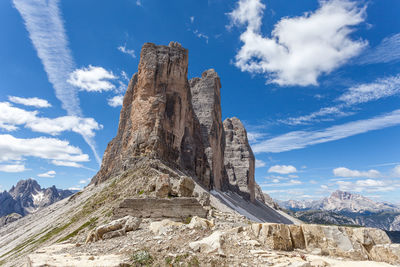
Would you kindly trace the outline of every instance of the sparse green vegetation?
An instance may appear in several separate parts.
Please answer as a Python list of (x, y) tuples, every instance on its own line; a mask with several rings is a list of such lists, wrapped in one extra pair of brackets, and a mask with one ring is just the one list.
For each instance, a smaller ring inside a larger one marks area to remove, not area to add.
[(144, 250), (142, 250), (134, 253), (131, 258), (134, 263), (134, 266), (151, 266), (154, 260), (148, 251)]
[(174, 266), (181, 266), (196, 267), (200, 266), (198, 258), (195, 256), (191, 256), (187, 253), (180, 255), (178, 255), (174, 257), (168, 256), (170, 257), (165, 258), (165, 261), (166, 265), (173, 267)]
[(94, 228), (96, 223), (98, 219), (97, 217), (91, 219), (82, 225), (77, 229), (71, 233), (64, 237), (58, 240), (57, 242), (62, 242), (67, 240), (75, 236), (81, 231), (86, 228), (89, 227), (89, 229), (90, 229)]
[(189, 224), (191, 222), (192, 218), (191, 216), (187, 217), (186, 217), (183, 222), (185, 224)]
[(144, 193), (144, 190), (141, 190), (141, 192), (140, 190), (138, 194), (141, 195)]

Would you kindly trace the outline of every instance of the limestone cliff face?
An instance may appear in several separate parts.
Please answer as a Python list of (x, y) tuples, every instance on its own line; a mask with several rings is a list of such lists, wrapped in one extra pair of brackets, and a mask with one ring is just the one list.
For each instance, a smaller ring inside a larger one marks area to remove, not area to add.
[(157, 158), (186, 171), (192, 172), (207, 188), (211, 185), (210, 172), (204, 150), (200, 133), (200, 126), (192, 108), (191, 95), (187, 78), (188, 64), (188, 51), (180, 46), (180, 44), (171, 42), (169, 46), (158, 46), (147, 42), (142, 48), (138, 72), (133, 77), (124, 98), (123, 107), (121, 111), (119, 128), (117, 135), (109, 144), (104, 155), (101, 169), (97, 175), (92, 179), (92, 183), (99, 183), (129, 168), (135, 160), (142, 157)]
[(255, 170), (255, 158), (248, 141), (246, 130), (240, 120), (234, 117), (235, 118), (227, 118), (223, 123), (225, 134), (225, 146), (224, 157), (225, 167), (229, 180), (230, 185), (233, 190), (235, 190), (244, 197), (254, 202), (255, 198), (255, 182), (254, 178)]
[(221, 190), (226, 188), (227, 182), (227, 178), (224, 165), (225, 136), (221, 116), (221, 100), (220, 91), (221, 85), (219, 75), (212, 69), (204, 71), (201, 78), (194, 78), (189, 81), (194, 111), (200, 123), (201, 134), (206, 156), (211, 170), (211, 177), (214, 187)]

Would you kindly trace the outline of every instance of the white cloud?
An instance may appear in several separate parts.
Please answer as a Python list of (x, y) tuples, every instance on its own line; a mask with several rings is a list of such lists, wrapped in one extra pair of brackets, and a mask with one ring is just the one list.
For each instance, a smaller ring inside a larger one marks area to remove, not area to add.
[(255, 167), (258, 168), (265, 167), (266, 166), (266, 162), (265, 162), (261, 160), (257, 160), (256, 158), (255, 163)]
[(45, 173), (40, 174), (36, 175), (39, 177), (46, 178), (54, 178), (56, 174), (57, 173), (53, 170), (51, 170)]
[(387, 180), (380, 180), (367, 179), (363, 180), (358, 180), (354, 182), (348, 181), (337, 181), (336, 183), (339, 187), (340, 190), (344, 191), (365, 192), (386, 192), (395, 190), (396, 188), (400, 188), (400, 183), (395, 181)]
[(202, 39), (204, 39), (208, 45), (209, 37), (209, 36), (205, 34), (200, 32), (196, 29), (197, 30), (193, 30), (194, 35), (199, 38)]
[(70, 161), (54, 160), (52, 160), (51, 163), (57, 166), (61, 166), (72, 167), (79, 168), (84, 166), (76, 162)]
[(347, 106), (364, 103), (390, 96), (400, 93), (400, 75), (390, 76), (392, 77), (380, 78), (372, 83), (361, 84), (356, 86), (351, 87), (348, 91), (339, 97), (338, 100), (344, 102)]
[(381, 43), (376, 47), (372, 49), (370, 49), (359, 58), (356, 63), (359, 64), (370, 64), (383, 63), (387, 63), (400, 60), (400, 35), (399, 33), (392, 36), (383, 39)]
[(270, 38), (261, 35), (261, 21), (265, 7), (260, 0), (239, 0), (237, 8), (229, 14), (233, 25), (246, 26), (246, 30), (240, 36), (243, 45), (235, 58), (235, 65), (243, 71), (247, 71), (251, 73), (264, 73), (268, 75), (268, 81), (281, 85), (296, 85), (305, 86), (318, 84), (317, 80), (320, 75), (329, 73), (345, 63), (351, 58), (359, 54), (368, 43), (362, 40), (354, 40), (350, 38), (355, 26), (363, 22), (365, 17), (365, 7), (361, 8), (354, 2), (347, 0), (338, 0), (320, 1), (320, 7), (314, 12), (308, 12), (301, 16), (292, 18), (284, 17), (275, 25)]
[(117, 95), (113, 97), (108, 99), (107, 102), (109, 103), (107, 104), (111, 106), (111, 107), (115, 107), (122, 106), (123, 102), (124, 95)]
[(320, 186), (322, 190), (323, 188), (324, 190), (328, 189), (328, 186), (326, 185), (322, 185)]
[(290, 165), (274, 165), (269, 168), (268, 172), (271, 173), (288, 174), (297, 172), (297, 170), (294, 166)]
[(31, 98), (25, 98), (14, 96), (8, 96), (9, 101), (14, 102), (12, 103), (20, 104), (28, 106), (31, 106), (39, 108), (44, 108), (51, 107), (51, 104), (46, 100), (35, 97)]
[(248, 140), (250, 143), (254, 143), (258, 141), (266, 135), (264, 133), (254, 132), (247, 132), (247, 136)]
[(6, 172), (13, 173), (22, 172), (26, 170), (24, 165), (22, 164), (7, 164), (3, 165), (0, 165), (0, 171), (2, 172)]
[(190, 17), (190, 22), (193, 23), (194, 23), (194, 21), (195, 17), (193, 16)]
[(136, 0), (136, 5), (138, 6), (142, 6), (142, 4), (141, 0)]
[(125, 46), (127, 45), (125, 43), (122, 47), (122, 45), (117, 47), (117, 49), (121, 52), (130, 56), (133, 58), (136, 58), (135, 51), (133, 49), (129, 49)]
[(398, 178), (400, 178), (400, 165), (398, 165), (394, 167), (392, 171), (393, 175)]
[(69, 79), (67, 81), (72, 85), (78, 88), (83, 91), (93, 92), (97, 92), (108, 91), (115, 89), (115, 85), (108, 80), (113, 80), (117, 78), (113, 73), (101, 67), (98, 67), (90, 65), (87, 68), (83, 67), (84, 68), (74, 70), (70, 75)]
[(399, 75), (376, 79), (373, 83), (358, 84), (347, 89), (345, 93), (344, 93), (335, 100), (342, 103), (335, 106), (321, 108), (320, 110), (307, 115), (280, 120), (280, 122), (290, 125), (298, 125), (307, 124), (311, 122), (328, 121), (333, 120), (333, 118), (353, 115), (354, 112), (343, 110), (346, 108), (359, 104), (377, 100), (387, 97), (399, 94), (400, 92), (400, 75)]
[(280, 180), (276, 178), (271, 181), (274, 183), (279, 183), (280, 181)]
[(400, 109), (386, 114), (368, 119), (355, 121), (330, 127), (325, 129), (313, 131), (294, 131), (257, 143), (252, 145), (252, 148), (255, 153), (270, 152), (276, 153), (298, 149), (317, 144), (333, 141), (368, 132), (398, 125), (400, 124)]
[(4, 135), (0, 135), (0, 162), (15, 161), (20, 161), (27, 157), (35, 157), (43, 159), (52, 160), (72, 162), (86, 162), (90, 160), (87, 154), (83, 154), (81, 150), (77, 147), (70, 145), (68, 141), (52, 138), (48, 138), (42, 137), (26, 139), (21, 138), (17, 138), (11, 135), (6, 134)]
[[(59, 1), (38, 0), (34, 1), (30, 0), (13, 0), (14, 5), (21, 15), (23, 19), (30, 38), (34, 46), (47, 74), (49, 80), (54, 87), (56, 96), (61, 102), (63, 108), (67, 111), (68, 115), (73, 116), (83, 117), (76, 88), (65, 82), (69, 79), (70, 74), (75, 68), (75, 64), (70, 50), (68, 46), (68, 39), (64, 28), (62, 16), (58, 6)], [(93, 152), (93, 153), (99, 165), (101, 162), (96, 150), (96, 144), (94, 140), (87, 136), (82, 136)]]
[(343, 167), (338, 167), (340, 168), (336, 168), (333, 170), (333, 174), (338, 177), (354, 177), (361, 178), (359, 177), (372, 178), (376, 178), (381, 176), (380, 172), (376, 170), (372, 169), (367, 171), (351, 170), (347, 168)]
[(294, 185), (298, 185), (303, 183), (301, 181), (292, 179), (291, 181), (290, 179), (290, 183)]
[(100, 130), (103, 126), (99, 124), (92, 118), (82, 118), (74, 116), (66, 116), (55, 118), (45, 118), (37, 116), (38, 112), (36, 111), (27, 111), (13, 106), (7, 102), (0, 102), (0, 128), (10, 131), (16, 130), (18, 125), (23, 125), (33, 131), (38, 132), (45, 133), (53, 135), (57, 135), (64, 131), (72, 131), (87, 137), (91, 138), (95, 136), (95, 130)]

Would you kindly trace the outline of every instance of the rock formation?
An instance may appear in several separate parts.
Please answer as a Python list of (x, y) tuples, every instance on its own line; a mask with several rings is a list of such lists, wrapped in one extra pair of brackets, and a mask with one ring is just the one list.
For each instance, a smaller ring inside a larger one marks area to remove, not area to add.
[(42, 189), (35, 179), (28, 179), (26, 180), (21, 180), (8, 191), (0, 192), (0, 226), (2, 226), (18, 219), (39, 209), (50, 205), (73, 194), (73, 192), (69, 190), (59, 190), (54, 186)]
[(247, 139), (247, 133), (243, 125), (240, 120), (234, 117), (235, 118), (227, 118), (223, 123), (225, 134), (225, 149), (224, 153), (225, 157), (225, 168), (229, 179), (230, 187), (234, 189), (237, 188), (237, 192), (254, 203), (255, 196), (255, 182), (254, 178), (255, 168), (255, 158)]
[(201, 78), (194, 78), (189, 81), (194, 111), (200, 123), (201, 136), (208, 162), (211, 169), (211, 177), (214, 187), (218, 189), (226, 189), (227, 181), (224, 166), (224, 160), (225, 138), (221, 115), (221, 102), (220, 91), (221, 85), (219, 75), (212, 69), (204, 71)]
[[(149, 43), (144, 44), (138, 69), (138, 73), (133, 75), (124, 98), (117, 135), (108, 145), (103, 157), (102, 167), (90, 183), (98, 184), (131, 169), (137, 161), (144, 158), (157, 159), (198, 179), (203, 186), (208, 189), (214, 188), (224, 191), (230, 190), (238, 193), (246, 199), (254, 202), (255, 197), (254, 166), (254, 156), (248, 143), (246, 131), (240, 121), (236, 118), (228, 119), (222, 124), (221, 111), (220, 80), (217, 73), (212, 69), (205, 71), (200, 78), (187, 79), (188, 65), (188, 51), (176, 43), (171, 42), (168, 46), (159, 46)], [(165, 198), (168, 194), (167, 185), (156, 190)]]
[(138, 72), (132, 78), (124, 98), (117, 135), (109, 144), (104, 155), (101, 169), (96, 176), (92, 179), (92, 183), (100, 183), (127, 169), (140, 157), (156, 158), (173, 165), (185, 171), (189, 171), (201, 181), (205, 187), (211, 187), (210, 172), (204, 150), (200, 133), (200, 126), (192, 108), (191, 97), (187, 76), (188, 66), (188, 51), (179, 44), (171, 42), (168, 46), (157, 46), (151, 43), (146, 43), (142, 48)]

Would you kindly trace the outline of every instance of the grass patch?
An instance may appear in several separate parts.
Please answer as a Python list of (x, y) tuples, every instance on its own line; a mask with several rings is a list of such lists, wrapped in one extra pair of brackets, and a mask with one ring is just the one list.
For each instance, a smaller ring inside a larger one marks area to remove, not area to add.
[(193, 217), (189, 216), (185, 218), (183, 222), (185, 224), (189, 224), (191, 222), (192, 218)]
[(133, 262), (135, 267), (136, 266), (151, 266), (154, 260), (148, 251), (142, 250), (140, 251), (138, 251), (133, 254), (131, 259)]
[(97, 217), (91, 219), (82, 225), (77, 229), (71, 233), (64, 237), (58, 240), (57, 242), (62, 242), (67, 240), (75, 236), (82, 230), (88, 227), (91, 229), (94, 228), (96, 223), (98, 219)]
[(142, 195), (144, 192), (144, 190), (142, 190), (137, 193), (140, 195)]

